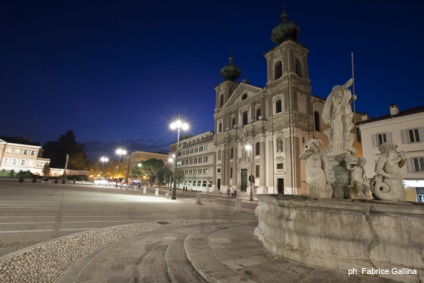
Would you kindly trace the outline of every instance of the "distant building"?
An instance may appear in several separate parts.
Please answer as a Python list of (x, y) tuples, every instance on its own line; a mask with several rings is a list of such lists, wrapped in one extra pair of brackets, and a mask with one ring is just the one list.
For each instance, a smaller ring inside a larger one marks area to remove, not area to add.
[(31, 142), (30, 138), (14, 137), (0, 137), (0, 158), (1, 162), (0, 166), (0, 170), (10, 172), (12, 169), (16, 174), (20, 171), (29, 171), (34, 174), (42, 175), (42, 170), (45, 163), (50, 163), (50, 159), (42, 158), (43, 151), (41, 145)]
[[(178, 184), (178, 188), (187, 187), (188, 190), (209, 191), (213, 190), (214, 172), (214, 161), (215, 153), (213, 141), (214, 132), (209, 131), (191, 137), (185, 138), (180, 138), (177, 162), (177, 170), (183, 170), (184, 174), (184, 180)], [(176, 142), (170, 146), (169, 158), (175, 158), (176, 146)], [(174, 172), (174, 164), (171, 164), (171, 168)]]
[(402, 169), (404, 184), (407, 189), (407, 200), (414, 201), (424, 202), (424, 110), (424, 106), (420, 106), (415, 108), (399, 111), (398, 105), (390, 105), (390, 114), (383, 116), (363, 121), (358, 124), (361, 134), (362, 140), (363, 156), (368, 160), (365, 169), (368, 178), (372, 178), (375, 174), (374, 170), (377, 160), (380, 155), (378, 147), (381, 143), (391, 141), (397, 145), (399, 151), (405, 151), (407, 159), (406, 164)]

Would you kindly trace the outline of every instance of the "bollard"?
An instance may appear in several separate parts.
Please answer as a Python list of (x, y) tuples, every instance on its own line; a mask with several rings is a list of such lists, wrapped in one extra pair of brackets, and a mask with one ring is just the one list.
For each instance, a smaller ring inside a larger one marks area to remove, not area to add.
[(159, 196), (159, 188), (156, 188), (155, 191), (155, 196)]
[(198, 192), (197, 194), (197, 198), (196, 203), (197, 204), (201, 205), (202, 204), (201, 200), (202, 196), (202, 192)]
[(241, 212), (241, 208), (242, 204), (241, 199), (240, 197), (237, 197), (235, 203), (235, 207), (234, 211), (237, 212)]
[(144, 187), (143, 190), (143, 194), (146, 194), (146, 187)]

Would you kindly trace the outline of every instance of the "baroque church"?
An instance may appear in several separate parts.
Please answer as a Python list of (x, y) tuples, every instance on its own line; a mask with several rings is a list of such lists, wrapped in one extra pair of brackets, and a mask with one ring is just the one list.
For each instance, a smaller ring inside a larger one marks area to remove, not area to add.
[[(328, 126), (323, 124), (321, 116), (325, 100), (311, 94), (311, 87), (308, 72), (308, 54), (309, 50), (297, 41), (300, 30), (297, 24), (288, 20), (287, 12), (283, 10), (281, 17), (283, 21), (272, 30), (272, 41), (277, 45), (264, 55), (267, 62), (267, 82), (264, 88), (253, 86), (245, 80), (238, 82), (241, 72), (239, 67), (234, 64), (234, 57), (230, 55), (229, 64), (223, 67), (220, 72), (224, 81), (215, 87), (216, 95), (216, 103), (214, 117), (214, 146), (216, 151), (214, 177), (215, 188), (223, 193), (236, 190), (247, 193), (253, 188), (253, 193), (266, 194), (307, 194), (306, 182), (305, 165), (299, 158), (308, 140), (312, 138), (323, 140), (322, 151), (328, 144), (328, 139), (324, 133)], [(361, 157), (362, 150), (356, 139), (354, 145)]]

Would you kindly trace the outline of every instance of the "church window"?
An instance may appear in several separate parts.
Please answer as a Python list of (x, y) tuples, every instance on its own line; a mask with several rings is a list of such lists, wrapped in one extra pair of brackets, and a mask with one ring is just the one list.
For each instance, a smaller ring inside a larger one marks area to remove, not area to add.
[(300, 77), (302, 77), (302, 72), (301, 63), (299, 59), (296, 59), (295, 62), (295, 70), (296, 74)]
[(224, 104), (224, 94), (221, 94), (220, 96), (219, 107), (222, 108)]
[(260, 143), (259, 142), (255, 144), (255, 152), (257, 156), (260, 155)]
[(242, 115), (243, 126), (247, 125), (248, 123), (248, 112), (246, 111), (244, 111)]
[(231, 122), (233, 129), (236, 124), (236, 120), (235, 117), (232, 117), (232, 122)]
[(261, 116), (261, 109), (259, 108), (257, 109), (256, 110), (256, 120), (259, 120)]
[(233, 146), (230, 151), (230, 158), (233, 159), (233, 154), (234, 150)]
[(248, 96), (247, 93), (244, 93), (242, 96), (242, 100), (245, 100), (247, 97)]
[(222, 132), (222, 123), (219, 123), (219, 127), (218, 132)]
[(314, 114), (314, 121), (315, 131), (320, 131), (320, 116), (319, 112), (315, 111)]
[(275, 104), (275, 112), (278, 113), (282, 112), (282, 103), (281, 99), (278, 99)]
[(283, 62), (279, 61), (274, 65), (274, 79), (276, 80), (282, 77), (283, 72), (282, 67), (282, 63)]

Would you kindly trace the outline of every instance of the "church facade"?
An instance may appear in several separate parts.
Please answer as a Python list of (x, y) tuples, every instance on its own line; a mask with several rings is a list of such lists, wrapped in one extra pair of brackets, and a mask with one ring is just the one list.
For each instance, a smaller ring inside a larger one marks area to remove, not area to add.
[[(280, 194), (307, 194), (305, 169), (304, 162), (299, 159), (299, 155), (303, 152), (304, 146), (310, 138), (317, 138), (323, 141), (323, 150), (328, 143), (328, 139), (323, 133), (328, 127), (322, 121), (321, 116), (325, 100), (316, 96), (311, 95), (311, 87), (308, 72), (308, 54), (309, 50), (297, 41), (300, 28), (295, 23), (288, 20), (287, 13), (283, 11), (281, 23), (272, 30), (272, 39), (277, 45), (265, 54), (267, 65), (267, 82), (264, 88), (257, 87), (250, 84), (245, 80), (237, 82), (241, 72), (239, 67), (234, 64), (232, 55), (230, 56), (229, 63), (221, 69), (221, 74), (225, 81), (216, 86), (216, 104), (214, 116), (215, 127), (214, 144), (216, 152), (214, 174), (215, 188), (223, 193), (234, 190), (250, 193), (251, 188), (257, 193)], [(356, 141), (354, 147), (359, 148)], [(361, 149), (357, 154), (361, 155)]]

